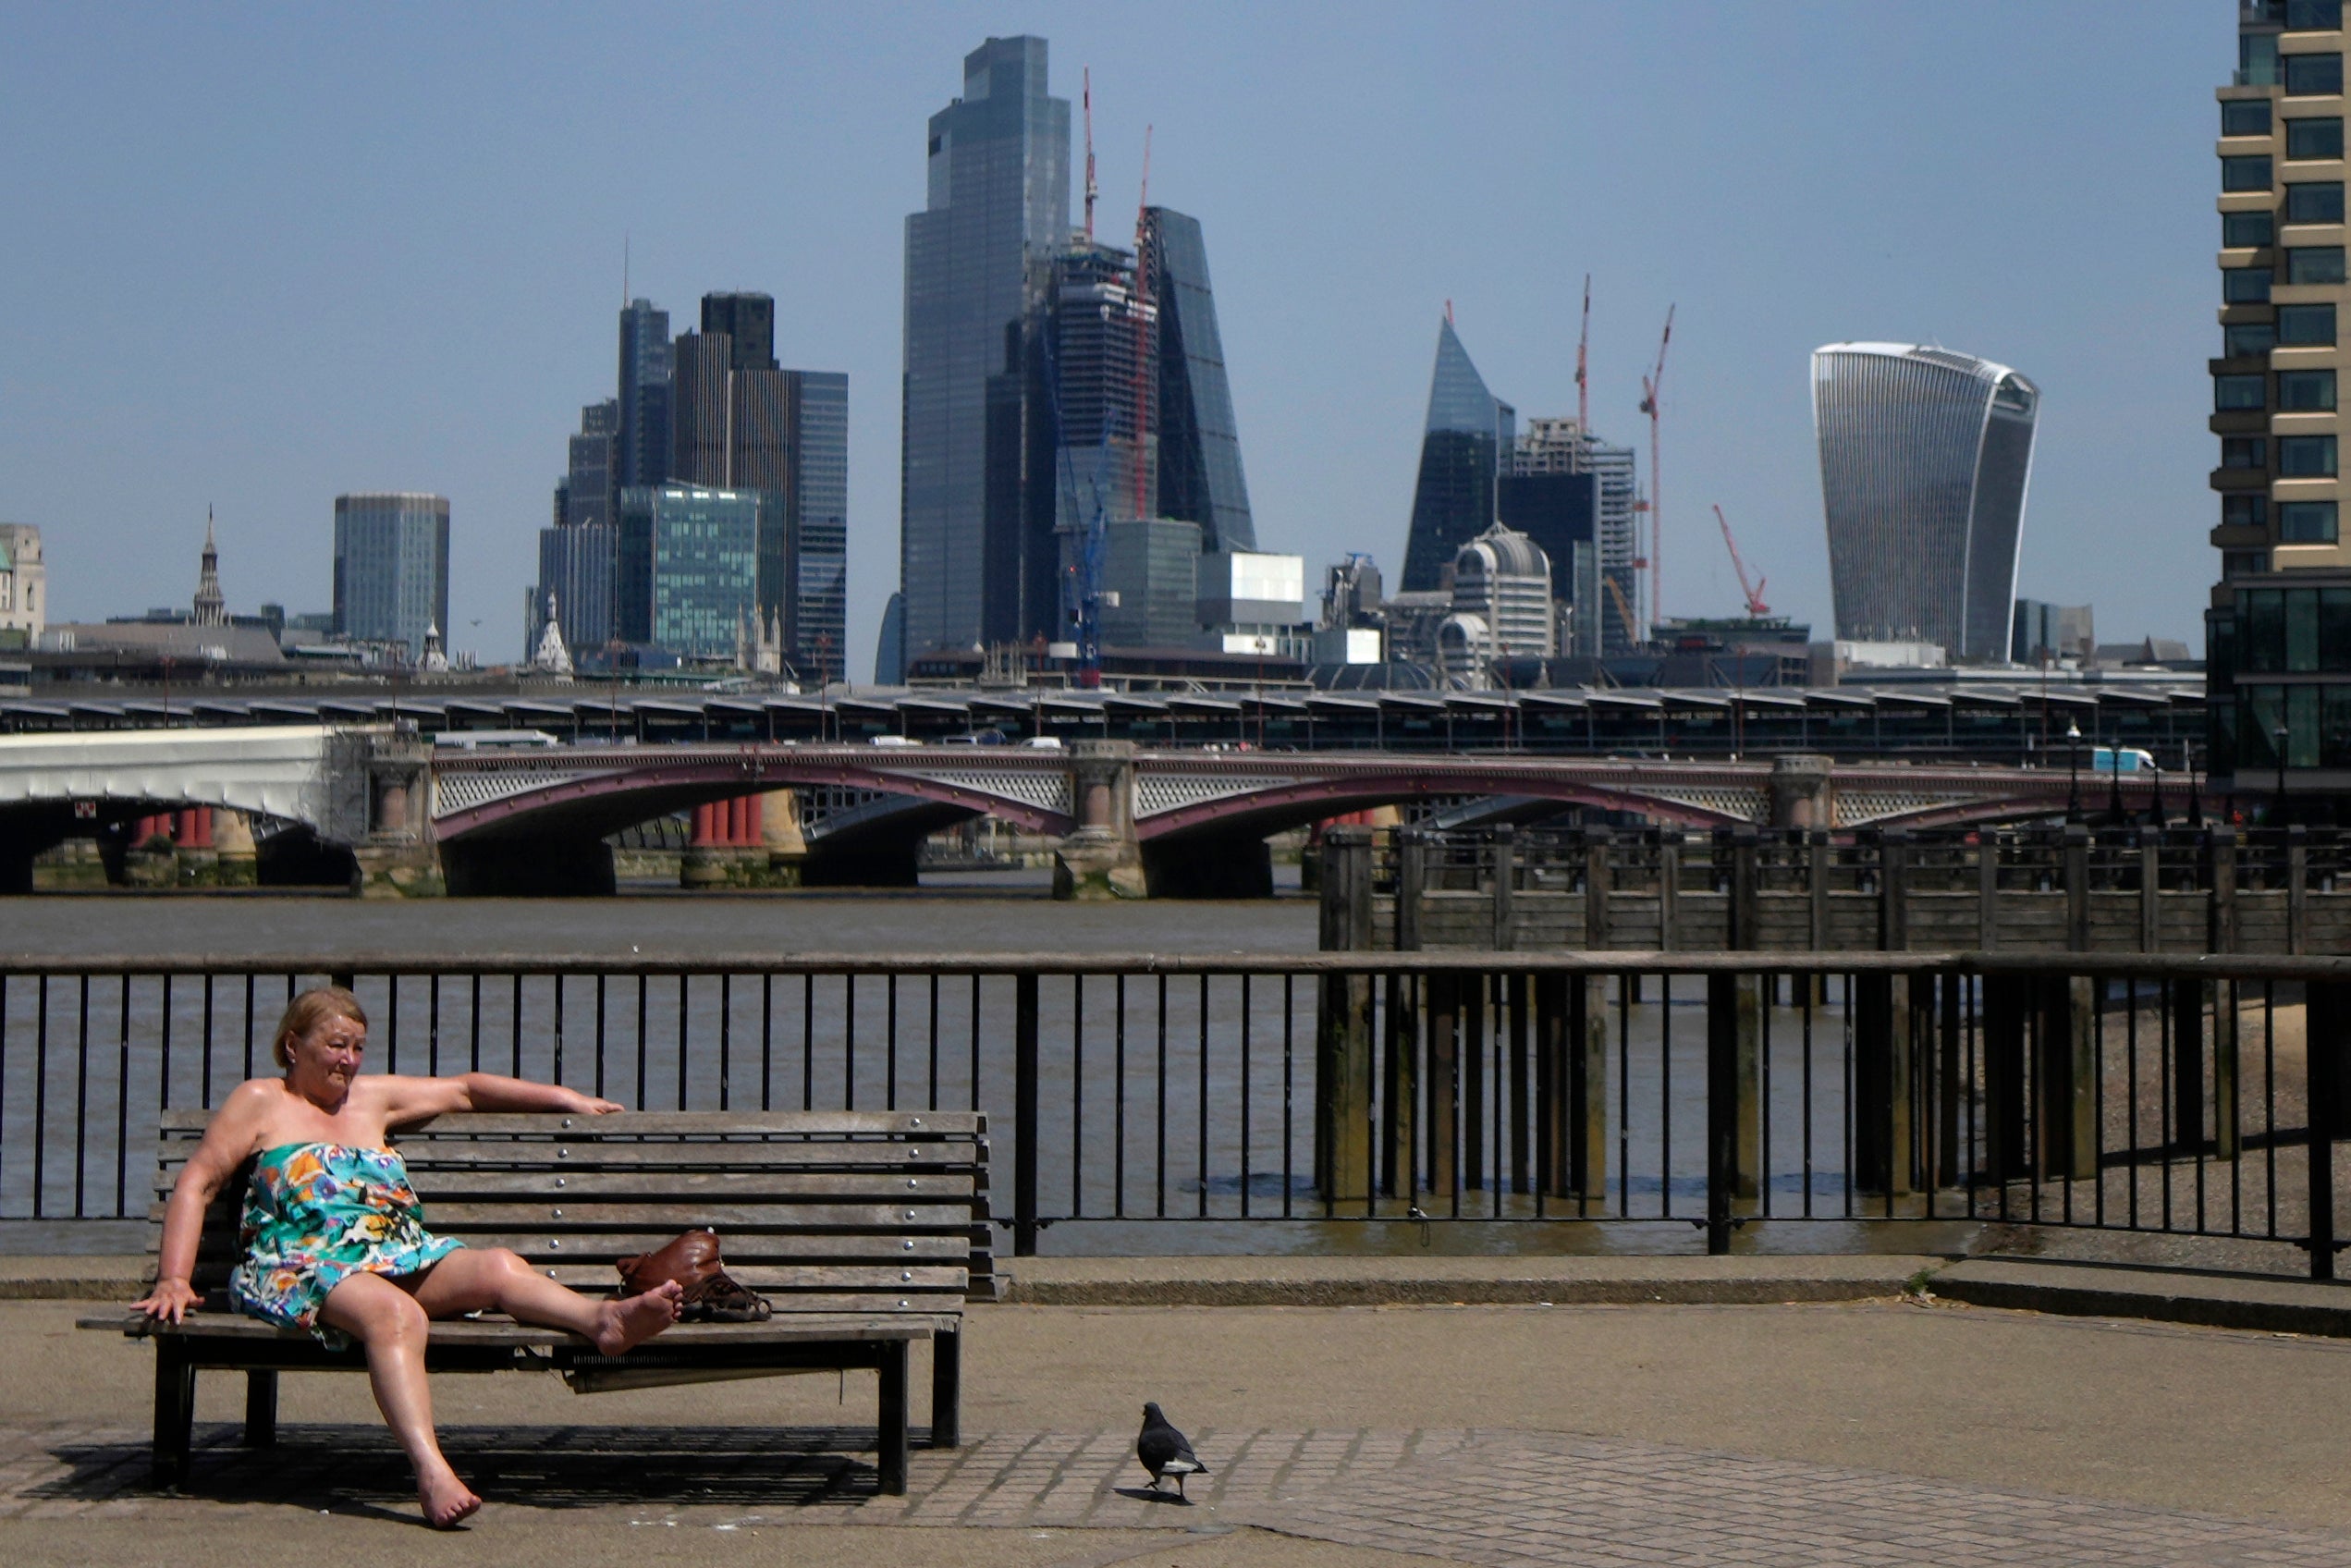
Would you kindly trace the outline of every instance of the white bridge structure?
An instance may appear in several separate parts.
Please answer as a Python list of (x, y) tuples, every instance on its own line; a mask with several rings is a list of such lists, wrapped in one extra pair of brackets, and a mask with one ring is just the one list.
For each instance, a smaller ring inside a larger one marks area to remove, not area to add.
[(1705, 762), (1478, 753), (1458, 754), (1143, 750), (1127, 741), (1079, 740), (1063, 748), (752, 742), (437, 748), (403, 726), (191, 729), (0, 737), (0, 878), (50, 844), (170, 805), (201, 804), (239, 811), (352, 852), (361, 886), (398, 885), (400, 891), (588, 890), (611, 881), (607, 837), (627, 827), (712, 802), (792, 789), (814, 805), (803, 821), (811, 862), (893, 849), (881, 859), (912, 876), (913, 844), (941, 825), (984, 814), (1055, 839), (1126, 890), (1241, 891), (1265, 879), (1264, 837), (1283, 828), (1388, 803), (1492, 800), (1525, 815), (1582, 805), (1696, 829), (1750, 824), (1833, 831), (2012, 821), (2050, 815), (2086, 794), (2094, 807), (2117, 793), (2128, 809), (2186, 805), (2197, 783), (2187, 776), (2072, 778), (2061, 769), (1836, 762), (1818, 755)]

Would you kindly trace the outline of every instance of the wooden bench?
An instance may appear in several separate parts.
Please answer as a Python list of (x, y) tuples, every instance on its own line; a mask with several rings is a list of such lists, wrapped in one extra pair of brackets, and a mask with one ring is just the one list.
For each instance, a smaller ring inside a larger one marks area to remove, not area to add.
[[(433, 1371), (556, 1370), (579, 1392), (814, 1370), (874, 1369), (878, 1375), (880, 1489), (903, 1494), (909, 1450), (908, 1347), (926, 1338), (934, 1346), (930, 1444), (959, 1444), (961, 1321), (965, 1301), (995, 1299), (985, 1113), (923, 1110), (892, 1112), (623, 1113), (602, 1117), (453, 1114), (395, 1137), (433, 1231), (483, 1246), (507, 1246), (564, 1283), (599, 1292), (616, 1288), (615, 1259), (658, 1246), (690, 1227), (717, 1229), (729, 1273), (775, 1304), (771, 1320), (747, 1324), (680, 1324), (621, 1357), (600, 1356), (582, 1338), (489, 1315), (433, 1323), (426, 1361)], [(210, 1367), (247, 1372), (246, 1443), (274, 1442), (278, 1374), (289, 1370), (365, 1370), (361, 1351), (330, 1352), (311, 1336), (236, 1313), (225, 1289), (237, 1260), (246, 1172), (239, 1172), (207, 1211), (193, 1283), (204, 1305), (178, 1326), (112, 1316), (81, 1323), (155, 1341), (154, 1470), (160, 1485), (182, 1485), (190, 1464), (196, 1372)], [(162, 1119), (155, 1233), (170, 1187), (209, 1120), (205, 1112), (169, 1112)]]

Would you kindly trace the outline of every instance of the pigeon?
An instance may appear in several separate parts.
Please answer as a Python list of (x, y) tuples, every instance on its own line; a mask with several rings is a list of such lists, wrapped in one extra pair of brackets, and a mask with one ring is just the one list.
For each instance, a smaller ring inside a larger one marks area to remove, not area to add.
[(1162, 1480), (1172, 1476), (1178, 1482), (1180, 1501), (1189, 1501), (1183, 1495), (1185, 1477), (1192, 1474), (1208, 1474), (1183, 1434), (1168, 1422), (1157, 1403), (1146, 1403), (1143, 1414), (1143, 1424), (1136, 1446), (1138, 1461), (1151, 1473), (1153, 1491), (1158, 1490)]

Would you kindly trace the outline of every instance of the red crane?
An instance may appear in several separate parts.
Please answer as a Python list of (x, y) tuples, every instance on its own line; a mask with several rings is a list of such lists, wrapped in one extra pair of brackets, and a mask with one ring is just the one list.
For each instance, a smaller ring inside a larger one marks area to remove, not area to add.
[(1574, 371), (1574, 377), (1578, 397), (1577, 428), (1580, 435), (1588, 432), (1587, 357), (1591, 278), (1588, 273), (1585, 277), (1582, 311), (1582, 321)]
[(1661, 508), (1659, 469), (1659, 396), (1674, 309), (1670, 303), (1654, 371), (1642, 378), (1643, 397), (1638, 408), (1649, 420), (1651, 442), (1651, 489), (1643, 508), (1649, 513), (1650, 547), (1647, 557), (1650, 575), (1650, 610), (1653, 620), (1661, 620), (1664, 615), (1661, 593)]
[(1147, 495), (1146, 449), (1151, 390), (1148, 374), (1151, 278), (1149, 270), (1148, 195), (1152, 128), (1147, 124), (1135, 232), (1135, 295), (1133, 304), (1134, 350), (1132, 375), (1133, 414), (1133, 516), (1139, 520), (1146, 516)]
[(1743, 592), (1748, 615), (1758, 619), (1770, 616), (1769, 606), (1760, 596), (1768, 580), (1759, 576), (1750, 583), (1746, 569), (1721, 508), (1717, 503), (1713, 508)]

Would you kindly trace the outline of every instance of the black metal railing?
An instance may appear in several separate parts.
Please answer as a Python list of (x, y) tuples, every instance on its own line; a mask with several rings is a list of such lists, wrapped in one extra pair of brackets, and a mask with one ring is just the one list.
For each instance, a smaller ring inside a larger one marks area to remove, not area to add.
[[(1353, 952), (1258, 957), (636, 957), (623, 962), (484, 957), (460, 964), (397, 957), (15, 961), (0, 965), (0, 1222), (140, 1221), (151, 1212), (157, 1112), (213, 1106), (242, 1078), (272, 1072), (268, 1037), (288, 996), (329, 976), (354, 986), (371, 1014), (370, 1070), (412, 1073), (485, 1070), (558, 1081), (647, 1109), (957, 1107), (994, 1113), (997, 1216), (1022, 1254), (1058, 1225), (1074, 1250), (1141, 1250), (1159, 1225), (1314, 1225), (1278, 1244), (1347, 1248), (1453, 1222), (1684, 1224), (1720, 1252), (1744, 1226), (1843, 1226), (1805, 1244), (1855, 1245), (1880, 1224), (2003, 1222), (2149, 1231), (2308, 1246), (2313, 1274), (2332, 1277), (2339, 1179), (2333, 1144), (2351, 1128), (2351, 960), (2229, 956), (2198, 959), (2075, 954)], [(1619, 1245), (1678, 1246), (1664, 1234)]]

